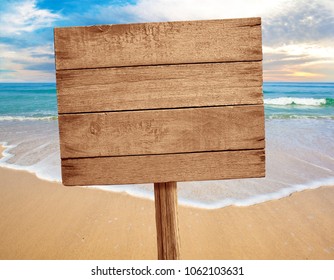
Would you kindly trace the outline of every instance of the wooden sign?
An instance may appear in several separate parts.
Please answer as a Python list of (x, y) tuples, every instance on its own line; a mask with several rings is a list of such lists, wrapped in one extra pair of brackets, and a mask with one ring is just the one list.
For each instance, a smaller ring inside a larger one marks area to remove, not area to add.
[(63, 185), (74, 185), (123, 184), (263, 177), (265, 172), (264, 151), (264, 112), (262, 92), (262, 67), (261, 18), (246, 18), (240, 19), (154, 23), (111, 25), (61, 28), (55, 28), (55, 47), (60, 138)]
[(177, 215), (177, 181), (185, 181), (263, 177), (265, 172), (264, 151), (264, 111), (262, 93), (262, 67), (261, 18), (240, 19), (154, 23), (55, 28), (55, 48), (62, 175), (63, 185), (80, 185), (154, 183), (158, 255), (158, 259), (180, 259), (180, 252)]

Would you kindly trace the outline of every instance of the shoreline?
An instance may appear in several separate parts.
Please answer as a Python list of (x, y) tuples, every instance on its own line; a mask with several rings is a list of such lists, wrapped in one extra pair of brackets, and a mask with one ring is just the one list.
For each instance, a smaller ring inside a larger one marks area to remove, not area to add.
[[(334, 178), (328, 178), (317, 181), (312, 181), (305, 184), (299, 184), (293, 185), (279, 191), (266, 194), (259, 194), (254, 197), (243, 199), (238, 199), (234, 198), (221, 201), (205, 202), (196, 201), (185, 198), (179, 198), (179, 204), (185, 207), (190, 207), (208, 210), (212, 210), (235, 206), (238, 207), (246, 207), (284, 198), (292, 195), (295, 193), (301, 192), (308, 190), (316, 189), (322, 186), (329, 186), (334, 185)], [(57, 179), (53, 180), (52, 177), (48, 177), (48, 175), (42, 174), (39, 171), (28, 166), (13, 165), (0, 162), (0, 168), (11, 170), (26, 172), (36, 177), (40, 180), (53, 183), (54, 182), (61, 184), (61, 179)], [(127, 189), (126, 194), (132, 197), (146, 199), (153, 201), (154, 194), (149, 195), (146, 193), (137, 190)], [(14, 147), (12, 146), (7, 146), (0, 142), (0, 160), (5, 157), (12, 156), (9, 151)], [(115, 193), (124, 193), (118, 189), (109, 189), (104, 186), (81, 186), (85, 188)], [(205, 181), (206, 185), (210, 184), (210, 181)], [(217, 182), (216, 180), (211, 182)]]
[[(110, 192), (91, 188), (65, 187), (59, 183), (44, 181), (25, 171), (18, 171), (7, 168), (0, 168), (0, 210), (2, 214), (0, 220), (0, 259), (156, 259), (156, 243), (154, 201), (131, 196), (127, 194)], [(334, 187), (321, 187), (316, 189), (297, 192), (287, 197), (250, 206), (231, 206), (211, 210), (179, 205), (179, 221), (182, 259), (334, 259), (334, 221), (331, 214), (334, 210)]]

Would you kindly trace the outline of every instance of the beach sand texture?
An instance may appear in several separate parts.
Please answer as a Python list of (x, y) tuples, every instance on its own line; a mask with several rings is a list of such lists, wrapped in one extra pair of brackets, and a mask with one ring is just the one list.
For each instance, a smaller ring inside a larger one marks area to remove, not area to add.
[[(124, 194), (78, 187), (65, 187), (60, 184), (41, 180), (27, 172), (0, 168), (0, 237), (0, 259), (157, 259), (154, 204), (151, 200), (137, 198)], [(181, 259), (334, 259), (334, 187), (322, 187), (317, 189), (295, 193), (288, 197), (246, 207), (231, 206), (213, 210), (209, 210), (179, 206), (179, 221), (181, 241)]]

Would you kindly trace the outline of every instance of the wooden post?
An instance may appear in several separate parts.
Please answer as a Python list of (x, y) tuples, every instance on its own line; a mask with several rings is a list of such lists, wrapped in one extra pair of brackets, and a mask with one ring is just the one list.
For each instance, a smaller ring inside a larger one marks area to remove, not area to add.
[(177, 199), (177, 182), (167, 182), (165, 183), (154, 183), (155, 203), (156, 222), (157, 236), (158, 258), (160, 260), (176, 260), (180, 259), (179, 231), (178, 226)]

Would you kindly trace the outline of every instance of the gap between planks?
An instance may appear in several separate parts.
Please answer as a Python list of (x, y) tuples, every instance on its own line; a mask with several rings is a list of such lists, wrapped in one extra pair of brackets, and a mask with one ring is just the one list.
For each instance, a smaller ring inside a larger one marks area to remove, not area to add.
[[(138, 154), (110, 156), (98, 156), (78, 157), (65, 157), (60, 159), (65, 160), (71, 160), (90, 159), (95, 159), (102, 158), (100, 159), (107, 158), (114, 158), (135, 157), (157, 156), (172, 155), (193, 154), (215, 153), (229, 152), (250, 151), (263, 151), (264, 148), (244, 149), (237, 149), (217, 150), (198, 151), (186, 152), (178, 152), (170, 153), (150, 154)], [(264, 140), (264, 138), (259, 140)]]
[(225, 61), (209, 62), (211, 61), (205, 62), (195, 62), (179, 63), (175, 63), (155, 64), (147, 64), (149, 65), (143, 64), (134, 65), (116, 66), (108, 66), (94, 67), (88, 68), (90, 67), (82, 68), (77, 68), (61, 69), (57, 69), (56, 72), (70, 71), (77, 70), (75, 71), (86, 70), (109, 69), (117, 68), (126, 68), (147, 67), (167, 66), (188, 65), (193, 65), (214, 64), (228, 64), (235, 63), (262, 62), (263, 60), (264, 59), (261, 59), (257, 60), (243, 60), (229, 61)]
[(74, 115), (80, 115), (97, 114), (114, 113), (131, 112), (150, 111), (154, 111), (175, 110), (184, 110), (191, 109), (210, 108), (231, 107), (251, 107), (264, 105), (263, 100), (262, 103), (247, 104), (219, 105), (201, 106), (181, 107), (160, 108), (156, 108), (138, 109), (128, 110), (130, 109), (124, 110), (118, 110), (102, 111), (82, 112), (61, 113), (58, 113), (59, 116)]

